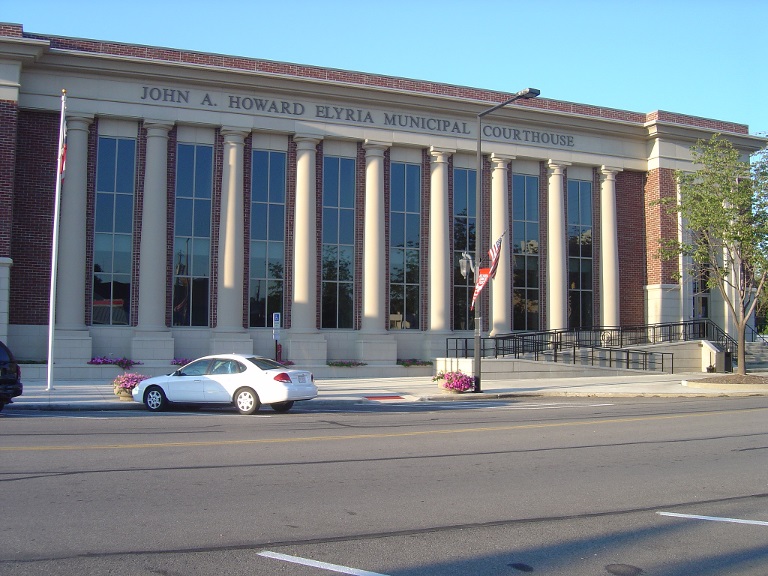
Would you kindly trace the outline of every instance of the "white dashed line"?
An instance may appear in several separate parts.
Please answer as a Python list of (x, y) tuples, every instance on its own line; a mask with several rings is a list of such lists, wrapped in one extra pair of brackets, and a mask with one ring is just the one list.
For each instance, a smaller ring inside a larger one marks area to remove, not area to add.
[(261, 556), (298, 564), (319, 568), (334, 572), (356, 576), (388, 576), (383, 574), (327, 563), (268, 551), (264, 551), (257, 554)]
[(657, 512), (657, 514), (664, 516), (688, 519), (693, 519), (710, 521), (734, 523), (743, 524), (764, 526), (768, 526), (768, 521), (748, 520), (723, 517), (716, 517), (697, 515), (682, 514), (669, 512)]

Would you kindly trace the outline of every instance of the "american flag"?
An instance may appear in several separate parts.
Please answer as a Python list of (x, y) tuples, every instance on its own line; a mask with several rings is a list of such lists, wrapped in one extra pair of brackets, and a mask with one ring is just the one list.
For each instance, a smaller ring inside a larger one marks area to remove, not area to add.
[(502, 235), (489, 250), (488, 253), (490, 261), (490, 278), (495, 278), (496, 271), (498, 266), (501, 249), (502, 241), (504, 234)]

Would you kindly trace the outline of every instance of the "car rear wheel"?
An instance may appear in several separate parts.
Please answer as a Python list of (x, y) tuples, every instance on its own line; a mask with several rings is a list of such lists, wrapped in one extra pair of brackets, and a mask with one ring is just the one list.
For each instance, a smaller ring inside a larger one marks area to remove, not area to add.
[(157, 386), (152, 386), (145, 391), (144, 402), (148, 410), (155, 412), (164, 410), (167, 406), (168, 402), (163, 390)]
[(274, 411), (282, 413), (289, 411), (294, 405), (294, 401), (286, 401), (284, 402), (274, 403), (270, 405)]
[(244, 387), (237, 390), (234, 395), (234, 405), (241, 414), (250, 415), (256, 412), (260, 407), (260, 401), (256, 392), (250, 388)]

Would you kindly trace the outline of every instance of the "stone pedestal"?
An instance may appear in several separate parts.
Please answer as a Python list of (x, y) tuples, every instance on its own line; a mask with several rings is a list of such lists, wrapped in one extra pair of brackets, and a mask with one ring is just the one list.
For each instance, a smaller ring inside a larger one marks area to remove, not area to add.
[(386, 334), (380, 335), (362, 335), (362, 333), (356, 343), (356, 359), (367, 364), (373, 364), (386, 365), (395, 364), (397, 360), (397, 343), (394, 337)]
[(85, 364), (92, 359), (92, 339), (88, 330), (63, 330), (55, 329), (54, 336), (54, 361), (69, 364)]
[(133, 336), (131, 342), (131, 358), (137, 360), (144, 362), (158, 362), (169, 363), (174, 357), (174, 339), (170, 332), (160, 331), (156, 332), (152, 331), (136, 331)]
[(314, 334), (305, 333), (290, 335), (283, 343), (283, 359), (291, 361), (300, 366), (308, 366), (325, 365), (327, 362), (327, 342), (324, 336), (318, 333)]
[(215, 354), (234, 353), (248, 355), (254, 354), (254, 347), (253, 342), (247, 332), (220, 332), (214, 331), (210, 341), (210, 353)]
[[(421, 358), (442, 358), (446, 356), (446, 342), (447, 338), (458, 336), (455, 333), (448, 331), (436, 333), (425, 333), (424, 336), (421, 351)], [(415, 349), (413, 356), (418, 356)]]

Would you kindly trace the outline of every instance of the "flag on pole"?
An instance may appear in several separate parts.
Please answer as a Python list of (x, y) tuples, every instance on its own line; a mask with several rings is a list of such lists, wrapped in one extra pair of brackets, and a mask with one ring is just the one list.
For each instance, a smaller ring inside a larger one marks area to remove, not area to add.
[[(67, 146), (66, 133), (67, 131), (66, 126), (66, 122), (63, 122), (61, 128), (60, 145), (59, 150), (58, 177), (63, 181), (65, 176)], [(64, 93), (62, 97), (64, 114), (66, 110), (66, 94)]]
[(504, 235), (507, 232), (504, 232), (495, 243), (489, 250), (488, 253), (490, 261), (490, 270), (489, 274), (491, 279), (495, 279), (495, 275), (497, 270), (498, 265), (501, 251), (502, 240)]
[(66, 157), (66, 90), (62, 90), (59, 139), (55, 193), (54, 198), (54, 214), (51, 255), (51, 274), (50, 278), (48, 342), (47, 390), (51, 390), (53, 386), (54, 329), (55, 323), (56, 287), (58, 262), (58, 245), (61, 193), (62, 184), (64, 176)]
[(490, 276), (490, 268), (481, 268), (478, 272), (478, 277), (473, 296), (470, 308), (472, 310), (474, 310), (475, 301), (484, 287), (488, 281)]

